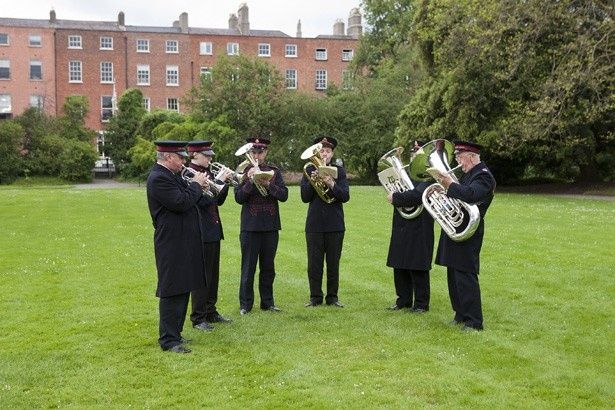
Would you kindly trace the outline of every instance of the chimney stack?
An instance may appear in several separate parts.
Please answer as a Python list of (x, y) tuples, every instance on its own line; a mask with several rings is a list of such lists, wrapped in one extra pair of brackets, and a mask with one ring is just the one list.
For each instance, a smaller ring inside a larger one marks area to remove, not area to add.
[(333, 27), (333, 35), (336, 36), (344, 36), (345, 34), (345, 26), (344, 22), (340, 19), (336, 19), (336, 20)]
[(353, 8), (350, 13), (348, 20), (348, 26), (347, 35), (357, 39), (361, 36), (362, 32), (361, 14), (358, 8)]
[(229, 17), (228, 24), (228, 28), (231, 30), (238, 30), (238, 20), (236, 14), (232, 13), (231, 13)]
[(241, 35), (246, 35), (246, 36), (250, 34), (249, 11), (248, 7), (246, 3), (242, 3), (237, 13), (238, 17), (239, 29)]
[(188, 33), (189, 29), (188, 22), (188, 13), (186, 12), (184, 12), (180, 14), (179, 19), (179, 25), (182, 33)]
[(297, 38), (301, 38), (302, 36), (302, 31), (301, 20), (298, 20), (297, 27), (296, 36)]
[(53, 24), (57, 22), (56, 15), (56, 13), (54, 9), (52, 8), (50, 11), (50, 18), (49, 20), (51, 24)]
[(125, 16), (123, 11), (120, 11), (118, 14), (118, 25), (122, 27), (125, 26)]

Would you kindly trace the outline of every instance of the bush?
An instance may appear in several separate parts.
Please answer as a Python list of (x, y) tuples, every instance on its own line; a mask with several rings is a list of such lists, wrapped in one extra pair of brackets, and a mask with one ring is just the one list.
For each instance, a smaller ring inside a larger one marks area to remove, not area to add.
[(25, 134), (23, 127), (13, 121), (2, 121), (0, 124), (0, 183), (12, 183), (21, 172), (22, 164), (20, 153), (20, 146)]
[(91, 143), (87, 142), (72, 140), (64, 140), (64, 149), (59, 158), (60, 168), (60, 177), (68, 181), (75, 182), (88, 182), (92, 180), (92, 170), (98, 157), (98, 155)]

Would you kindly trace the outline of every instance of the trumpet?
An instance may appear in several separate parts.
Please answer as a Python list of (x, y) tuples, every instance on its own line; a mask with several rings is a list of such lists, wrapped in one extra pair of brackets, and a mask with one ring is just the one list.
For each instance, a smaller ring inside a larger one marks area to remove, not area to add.
[(268, 194), (267, 188), (260, 183), (261, 181), (268, 180), (272, 178), (274, 174), (274, 170), (266, 171), (261, 171), (259, 167), (258, 161), (251, 155), (251, 150), (253, 146), (253, 143), (247, 143), (238, 149), (235, 153), (236, 156), (246, 155), (245, 156), (248, 162), (244, 161), (239, 165), (238, 170), (243, 166), (242, 172), (250, 165), (254, 167), (256, 171), (251, 178), (251, 182), (255, 185), (261, 196), (266, 197)]
[[(207, 180), (207, 185), (204, 187), (202, 187), (204, 195), (213, 198), (217, 196), (224, 187), (224, 184), (218, 184), (214, 181), (206, 174)], [(182, 166), (182, 171), (181, 169), (180, 175), (183, 179), (189, 183), (193, 181), (194, 178), (199, 172), (190, 167)]]
[(243, 177), (243, 173), (239, 169), (239, 167), (234, 171), (228, 167), (218, 162), (212, 162), (209, 166), (212, 173), (215, 179), (222, 180), (222, 175), (229, 174), (228, 180), (227, 178), (225, 182), (228, 184), (235, 186), (239, 185), (241, 182)]

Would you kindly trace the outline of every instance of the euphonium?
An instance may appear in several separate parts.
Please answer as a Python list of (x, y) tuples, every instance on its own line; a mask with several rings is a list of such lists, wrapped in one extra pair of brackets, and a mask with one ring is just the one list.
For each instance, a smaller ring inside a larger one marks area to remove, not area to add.
[[(245, 156), (250, 163), (244, 165), (243, 169), (245, 170), (246, 167), (251, 164), (256, 170), (254, 174), (251, 179), (252, 182), (256, 187), (261, 195), (264, 197), (268, 195), (268, 192), (265, 186), (262, 185), (258, 182), (264, 179), (271, 179), (274, 174), (274, 170), (266, 171), (261, 171), (259, 167), (258, 161), (251, 155), (251, 150), (254, 143), (247, 143), (238, 149), (235, 153), (236, 156), (246, 155)], [(239, 169), (244, 163), (242, 162), (238, 168)]]
[[(381, 170), (378, 174), (379, 181), (388, 193), (404, 192), (409, 190), (413, 190), (414, 186), (409, 177), (401, 160), (401, 154), (403, 151), (403, 147), (397, 147), (384, 154), (379, 160), (378, 164)], [(412, 219), (416, 217), (424, 210), (422, 205), (410, 207), (397, 207), (396, 209), (403, 218), (408, 219)]]
[[(423, 205), (445, 232), (453, 241), (460, 242), (468, 239), (474, 234), (480, 223), (480, 214), (477, 206), (446, 196), (446, 189), (439, 183), (434, 183), (425, 190), (422, 197)], [(454, 145), (449, 141), (442, 139), (438, 139), (423, 145), (418, 151), (410, 166), (410, 175), (416, 180), (432, 180), (429, 170), (433, 168), (442, 173), (451, 175), (454, 182), (459, 181), (453, 172), (460, 166), (451, 169), (449, 164), (454, 154)]]
[[(322, 143), (317, 143), (306, 149), (301, 155), (301, 160), (310, 160), (303, 166), (303, 172), (306, 177), (318, 195), (324, 202), (330, 204), (336, 199), (331, 194), (330, 189), (324, 181), (321, 175), (318, 173), (319, 169), (330, 168), (334, 175), (334, 179), (338, 176), (336, 175), (337, 168), (333, 167), (327, 167), (320, 155), (320, 151), (322, 147)], [(316, 169), (316, 173), (312, 174), (307, 172), (307, 168), (312, 164)]]
[[(205, 187), (203, 187), (203, 194), (213, 198), (218, 195), (220, 191), (224, 188), (224, 184), (218, 184), (207, 175), (207, 179), (208, 185)], [(183, 165), (181, 170), (180, 175), (183, 179), (190, 183), (198, 172), (192, 168), (184, 166)]]

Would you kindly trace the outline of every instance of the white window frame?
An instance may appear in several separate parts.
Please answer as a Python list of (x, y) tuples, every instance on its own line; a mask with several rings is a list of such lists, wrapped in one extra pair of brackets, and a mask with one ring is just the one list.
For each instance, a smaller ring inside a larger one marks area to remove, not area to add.
[(271, 57), (271, 45), (268, 43), (259, 43), (257, 47), (257, 52), (259, 57)]
[(327, 70), (325, 69), (317, 69), (315, 73), (315, 89), (318, 90), (326, 90), (327, 88)]
[(285, 57), (288, 58), (297, 58), (298, 56), (297, 45), (295, 44), (286, 44), (285, 47)]
[(166, 53), (177, 54), (179, 53), (179, 41), (177, 40), (166, 40), (165, 43), (165, 51)]
[(204, 76), (209, 78), (210, 79), (212, 78), (212, 74), (211, 67), (200, 66), (200, 76), (202, 77)]
[(11, 94), (3, 93), (5, 94), (0, 94), (0, 114), (12, 114), (12, 107)]
[(295, 69), (286, 69), (285, 72), (285, 83), (286, 89), (297, 89), (298, 82), (297, 77), (297, 70)]
[[(113, 96), (107, 96), (103, 95), (100, 100), (101, 104), (100, 106), (101, 108), (101, 116), (100, 118), (103, 123), (109, 122), (111, 117), (113, 116)], [(105, 106), (105, 99), (107, 99), (110, 106)], [(107, 118), (105, 118), (105, 113), (107, 113)]]
[(71, 60), (67, 63), (69, 64), (69, 68), (68, 72), (69, 76), (69, 83), (83, 83), (83, 66), (82, 61), (78, 60)]
[(71, 49), (82, 49), (82, 36), (80, 35), (69, 35), (68, 38), (68, 48)]
[(352, 90), (353, 88), (354, 72), (351, 70), (343, 70), (342, 73), (342, 89), (345, 90)]
[(341, 57), (342, 61), (350, 61), (353, 59), (354, 55), (354, 50), (352, 49), (344, 49), (343, 48)]
[(151, 101), (149, 97), (143, 97), (143, 107), (144, 107), (146, 111), (150, 112), (151, 110)]
[(30, 107), (40, 109), (38, 110), (43, 111), (44, 105), (44, 97), (41, 95), (30, 95), (29, 100), (29, 105)]
[(3, 68), (8, 69), (8, 77), (4, 78), (0, 78), (0, 80), (10, 80), (11, 78), (11, 67), (10, 60), (8, 59), (4, 59), (0, 60), (0, 67)]
[(10, 37), (8, 33), (0, 33), (0, 39), (2, 38), (6, 38), (6, 41), (4, 42), (0, 42), (0, 46), (9, 46), (10, 44)]
[(227, 55), (239, 55), (239, 43), (234, 42), (231, 42), (227, 43)]
[[(142, 86), (149, 86), (151, 81), (150, 76), (150, 66), (147, 64), (138, 64), (137, 67), (137, 85)], [(146, 81), (142, 81), (142, 79), (146, 79)], [(144, 74), (139, 74), (142, 73)]]
[(107, 36), (101, 36), (99, 42), (99, 49), (102, 50), (112, 50), (114, 49), (113, 44), (113, 37)]
[(150, 43), (149, 39), (137, 39), (136, 42), (136, 52), (139, 53), (149, 53), (150, 51)]
[(165, 74), (166, 81), (166, 85), (169, 86), (179, 86), (179, 66), (175, 65), (167, 65), (166, 68), (166, 76)]
[(114, 69), (113, 62), (105, 61), (101, 61), (100, 64), (100, 83), (103, 84), (112, 84), (114, 81)]
[(213, 55), (213, 46), (212, 42), (200, 42), (199, 47), (199, 51), (200, 55)]
[(41, 35), (31, 34), (28, 37), (28, 43), (29, 47), (42, 47), (42, 37)]
[[(179, 99), (174, 97), (168, 97), (167, 100), (167, 110), (179, 112)], [(173, 105), (175, 105), (175, 108), (172, 108)], [(174, 104), (171, 103), (175, 102), (174, 103)]]
[(321, 48), (316, 48), (315, 53), (315, 59), (319, 61), (326, 61), (328, 58), (327, 53), (327, 49), (325, 48), (319, 47)]
[[(42, 81), (43, 79), (42, 61), (38, 60), (30, 60), (29, 65), (29, 77), (30, 81)], [(34, 66), (39, 66), (40, 68), (40, 78), (32, 78), (32, 67)]]

